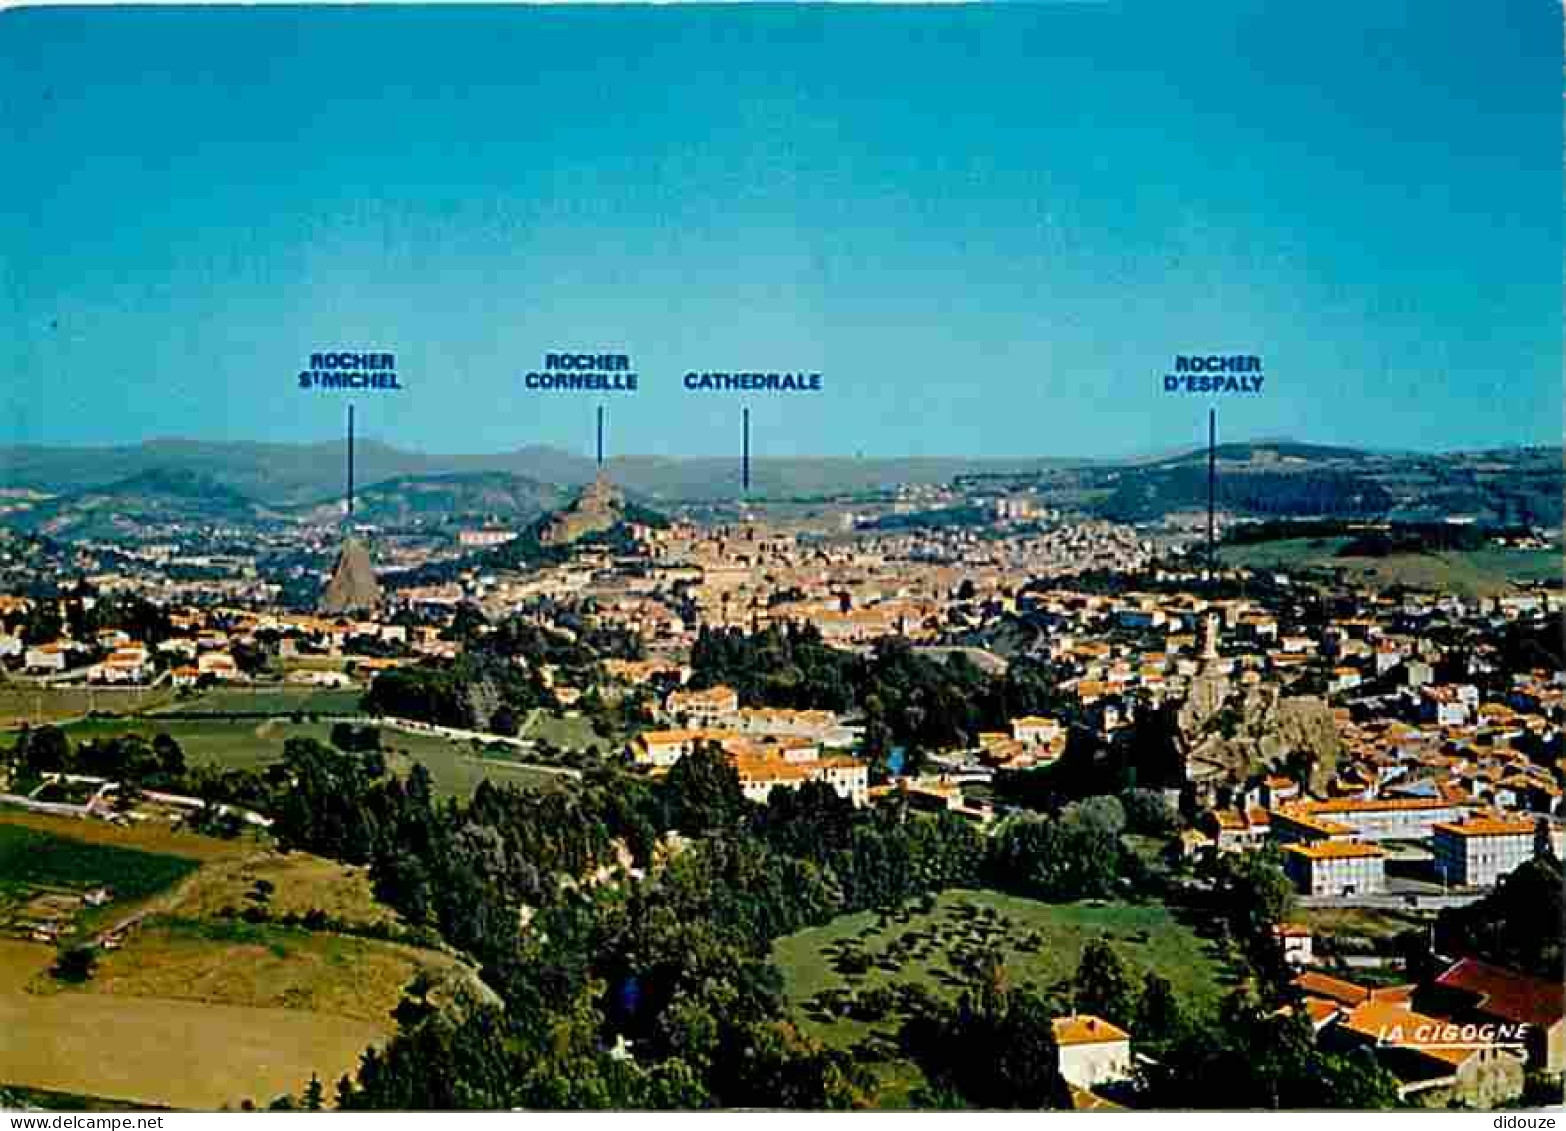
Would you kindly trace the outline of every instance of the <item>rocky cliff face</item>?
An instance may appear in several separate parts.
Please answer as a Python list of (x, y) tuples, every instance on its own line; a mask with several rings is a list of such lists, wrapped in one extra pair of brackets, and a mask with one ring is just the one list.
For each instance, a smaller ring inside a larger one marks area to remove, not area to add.
[(610, 529), (619, 521), (623, 507), (623, 495), (601, 474), (570, 506), (552, 516), (540, 532), (539, 539), (543, 545), (566, 545), (586, 535)]
[(1167, 789), (1192, 784), (1200, 795), (1209, 795), (1219, 787), (1241, 785), (1262, 774), (1286, 771), (1292, 763), (1308, 762), (1308, 789), (1321, 791), (1334, 774), (1342, 753), (1342, 743), (1327, 704), (1317, 697), (1285, 696), (1275, 687), (1242, 688), (1220, 673), (1210, 672), (1196, 677), (1184, 702), (1167, 704), (1159, 711), (1140, 720), (1132, 740), (1140, 783)]
[(1187, 778), (1199, 784), (1239, 784), (1259, 774), (1282, 770), (1293, 756), (1302, 756), (1311, 763), (1309, 788), (1320, 791), (1331, 777), (1342, 754), (1342, 744), (1327, 704), (1319, 698), (1306, 696), (1284, 697), (1278, 688), (1234, 688), (1220, 677), (1202, 677), (1194, 682), (1191, 695), (1172, 720), (1175, 733), (1171, 737), (1184, 756)]

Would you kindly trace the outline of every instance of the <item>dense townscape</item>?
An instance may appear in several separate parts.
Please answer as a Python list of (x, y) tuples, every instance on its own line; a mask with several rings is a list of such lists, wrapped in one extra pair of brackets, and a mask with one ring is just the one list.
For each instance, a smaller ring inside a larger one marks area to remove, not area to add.
[[(1179, 518), (1130, 525), (1075, 511), (1027, 485), (912, 487), (830, 506), (656, 509), (600, 477), (536, 520), (428, 528), (412, 522), (142, 529), (118, 540), (10, 533), (0, 554), (0, 652), (8, 730), (0, 781), (0, 850), (21, 877), (0, 887), (0, 926), (19, 974), (4, 1008), (43, 1011), (55, 1000), (224, 1002), (353, 1024), (290, 1079), (254, 1078), (226, 1094), (166, 1094), (125, 1081), (71, 1088), (27, 1066), (0, 1066), (0, 1082), (26, 1089), (157, 1102), (305, 1107), (878, 1107), (1492, 1106), (1558, 1096), (1566, 1049), (1560, 987), (1563, 673), (1560, 581), (1510, 581), (1467, 595), (1296, 561), (1257, 564), (1256, 546), (1347, 545), (1350, 559), (1441, 545), (1494, 554), (1560, 554), (1542, 527), (1251, 521), (1230, 512), (1215, 562)], [(288, 956), (327, 946), (349, 980), (357, 962), (387, 978), (380, 1006), (301, 979)], [(283, 990), (223, 988), (247, 953), (272, 954)]]

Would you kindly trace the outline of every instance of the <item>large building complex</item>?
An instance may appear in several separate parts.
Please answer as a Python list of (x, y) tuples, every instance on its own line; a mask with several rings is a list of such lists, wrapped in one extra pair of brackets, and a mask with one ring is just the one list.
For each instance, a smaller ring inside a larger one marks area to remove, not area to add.
[(1436, 871), (1444, 883), (1456, 886), (1493, 886), (1500, 877), (1513, 870), (1534, 855), (1538, 834), (1536, 822), (1526, 818), (1512, 819), (1478, 818), (1462, 822), (1445, 822), (1435, 825), (1431, 843)]
[(1285, 871), (1302, 893), (1309, 895), (1350, 895), (1382, 892), (1386, 890), (1384, 850), (1376, 845), (1358, 842), (1327, 841), (1313, 844), (1290, 844), (1283, 849)]

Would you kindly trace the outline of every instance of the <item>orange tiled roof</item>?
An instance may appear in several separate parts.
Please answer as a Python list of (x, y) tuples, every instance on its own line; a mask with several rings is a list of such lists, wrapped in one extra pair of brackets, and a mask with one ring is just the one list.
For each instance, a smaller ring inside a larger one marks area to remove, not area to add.
[(1370, 1000), (1353, 1008), (1340, 1023), (1345, 1029), (1375, 1041), (1378, 1046), (1409, 1050), (1456, 1067), (1464, 1064), (1480, 1050), (1471, 1047), (1457, 1048), (1441, 1043), (1439, 1030), (1447, 1023), (1444, 1019), (1421, 1014), (1393, 1002)]
[(1354, 1006), (1370, 1000), (1370, 990), (1352, 982), (1316, 972), (1310, 971), (1296, 977), (1293, 984), (1301, 989), (1305, 994), (1338, 1002), (1345, 1005)]
[(1284, 846), (1283, 851), (1307, 857), (1314, 860), (1382, 857), (1386, 853), (1378, 845), (1356, 842), (1327, 841), (1310, 844), (1291, 844)]
[(1527, 820), (1505, 820), (1493, 818), (1474, 818), (1463, 822), (1443, 822), (1434, 824), (1432, 829), (1463, 837), (1530, 835), (1534, 832), (1534, 822)]
[(1060, 1046), (1129, 1041), (1128, 1033), (1107, 1021), (1092, 1015), (1076, 1014), (1053, 1019), (1053, 1024), (1056, 1041)]

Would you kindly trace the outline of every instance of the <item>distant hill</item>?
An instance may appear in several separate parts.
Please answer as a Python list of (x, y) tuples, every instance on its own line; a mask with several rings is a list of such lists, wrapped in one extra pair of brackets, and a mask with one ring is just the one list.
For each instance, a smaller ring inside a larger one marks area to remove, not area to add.
[[(1440, 453), (1365, 452), (1356, 449), (1280, 441), (1275, 442), (1222, 444), (1217, 447), (1217, 499), (1220, 509), (1254, 517), (1358, 517), (1440, 522), (1452, 516), (1488, 524), (1559, 527), (1562, 520), (1563, 471), (1560, 448), (1520, 448), (1501, 451)], [(1152, 463), (1095, 468), (1081, 474), (1082, 485), (1105, 492), (1095, 505), (1099, 513), (1118, 521), (1152, 521), (1170, 513), (1204, 509), (1207, 501), (1207, 451), (1194, 450)]]
[[(1216, 504), (1222, 510), (1252, 515), (1335, 516), (1384, 516), (1394, 503), (1391, 493), (1371, 478), (1351, 473), (1311, 468), (1294, 471), (1236, 471), (1231, 468), (1219, 474), (1216, 481)], [(1149, 521), (1173, 512), (1200, 510), (1207, 505), (1208, 481), (1205, 465), (1146, 468), (1121, 476), (1113, 494), (1100, 506), (1105, 516), (1121, 522)]]
[(186, 469), (153, 468), (99, 487), (93, 487), (56, 496), (6, 516), (13, 527), (62, 539), (111, 538), (135, 533), (151, 525), (253, 525), (278, 520), (278, 515), (209, 475)]
[[(98, 448), (14, 446), (0, 448), (0, 486), (59, 493), (128, 478), (152, 469), (195, 472), (274, 507), (307, 506), (341, 494), (345, 479), (346, 445), (344, 441), (304, 444), (218, 443), (177, 439), (159, 439), (132, 446)], [(363, 488), (391, 479), (491, 472), (506, 473), (544, 483), (585, 484), (596, 470), (591, 460), (543, 446), (490, 455), (448, 456), (405, 451), (368, 438), (356, 442), (356, 479)]]
[[(154, 439), (138, 445), (111, 447), (0, 446), (0, 488), (67, 492), (131, 477), (152, 469), (189, 471), (204, 475), (249, 497), (279, 508), (317, 506), (342, 494), (346, 461), (345, 441), (301, 444), (220, 443), (179, 439)], [(899, 484), (941, 484), (960, 474), (987, 471), (1032, 471), (1081, 463), (1042, 457), (1034, 459), (939, 458), (876, 459), (803, 457), (753, 460), (753, 497), (786, 498), (870, 491)], [(509, 452), (475, 455), (445, 455), (406, 451), (368, 438), (356, 442), (356, 479), (364, 489), (387, 480), (496, 473), (577, 489), (593, 481), (598, 469), (594, 460), (540, 444)], [(660, 502), (731, 500), (741, 492), (738, 458), (629, 456), (610, 459), (605, 470), (627, 494)]]
[[(508, 472), (492, 471), (424, 476), (401, 476), (382, 480), (355, 492), (355, 516), (357, 520), (383, 526), (400, 526), (416, 521), (478, 524), (490, 518), (509, 524), (527, 523), (565, 502), (565, 489)], [(328, 522), (342, 513), (341, 495), (295, 510), (296, 515), (309, 521)]]
[[(1227, 443), (1218, 448), (1221, 498), (1229, 509), (1260, 515), (1360, 515), (1435, 520), (1457, 515), (1506, 524), (1557, 526), (1561, 523), (1563, 479), (1560, 447), (1457, 453), (1374, 452), (1281, 439)], [(156, 476), (142, 484), (171, 506), (190, 492), (155, 477), (183, 474), (204, 505), (239, 518), (250, 507), (300, 516), (330, 516), (343, 489), (345, 454), (343, 442), (290, 445), (160, 439), (133, 446), (89, 448), (23, 446), (0, 448), (0, 492), (22, 504), (2, 521), (27, 527), (67, 517), (60, 509), (68, 499), (80, 518), (92, 493), (124, 496), (142, 474)], [(1044, 456), (1021, 458), (797, 458), (753, 460), (751, 500), (784, 501), (867, 495), (900, 486), (960, 483), (981, 493), (1035, 490), (1046, 504), (1138, 521), (1206, 505), (1206, 452), (1197, 448), (1120, 460), (1066, 460)], [(561, 501), (593, 481), (599, 470), (593, 460), (543, 445), (483, 455), (443, 455), (409, 451), (362, 439), (356, 449), (360, 504), (368, 521), (393, 523), (422, 515), (500, 515), (519, 520), (560, 507)], [(733, 502), (742, 495), (738, 459), (628, 456), (609, 460), (604, 470), (626, 497), (657, 509), (685, 503)], [(29, 492), (58, 496), (27, 508)]]
[[(1240, 463), (1261, 466), (1316, 464), (1332, 461), (1362, 461), (1373, 457), (1373, 453), (1358, 449), (1336, 446), (1318, 445), (1286, 440), (1217, 444), (1214, 454), (1220, 463)], [(1202, 445), (1140, 464), (1153, 469), (1189, 465), (1207, 466), (1208, 450)]]

